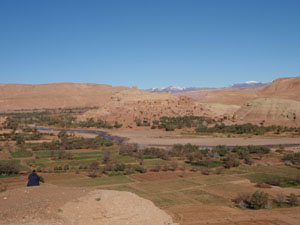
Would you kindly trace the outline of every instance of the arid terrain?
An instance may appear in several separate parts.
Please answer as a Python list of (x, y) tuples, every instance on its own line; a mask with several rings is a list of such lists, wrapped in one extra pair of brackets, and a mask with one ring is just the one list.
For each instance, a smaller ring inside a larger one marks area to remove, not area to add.
[[(151, 92), (132, 87), (114, 87), (107, 85), (63, 83), (35, 85), (0, 84), (0, 224), (18, 225), (51, 224), (83, 225), (87, 224), (124, 225), (196, 225), (204, 224), (223, 225), (227, 224), (248, 225), (261, 224), (296, 225), (300, 224), (300, 127), (300, 77), (278, 79), (265, 87), (206, 89), (173, 93)], [(32, 169), (36, 169), (44, 182), (38, 187), (26, 187), (27, 177)]]
[(37, 85), (26, 85), (4, 84), (0, 85), (0, 100), (1, 106), (0, 111), (23, 109), (58, 108), (71, 107), (100, 107), (97, 109), (91, 109), (77, 118), (81, 120), (92, 118), (110, 121), (114, 121), (118, 119), (125, 127), (134, 127), (136, 120), (155, 120), (162, 116), (182, 116), (187, 115), (202, 116), (206, 116), (217, 119), (224, 119), (229, 123), (250, 123), (271, 125), (272, 124), (290, 126), (300, 126), (299, 113), (300, 77), (294, 78), (283, 78), (275, 80), (269, 85), (265, 87), (237, 88), (205, 89), (175, 93), (156, 93), (140, 90), (135, 87), (131, 88), (125, 87), (113, 87), (108, 85), (64, 83)]

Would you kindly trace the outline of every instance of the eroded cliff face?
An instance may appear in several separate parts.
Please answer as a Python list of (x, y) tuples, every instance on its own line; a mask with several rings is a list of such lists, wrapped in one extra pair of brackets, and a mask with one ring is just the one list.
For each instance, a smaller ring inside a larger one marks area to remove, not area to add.
[(237, 122), (244, 123), (249, 122), (258, 124), (264, 122), (265, 125), (271, 125), (273, 124), (285, 126), (300, 126), (300, 103), (299, 101), (283, 99), (275, 98), (259, 98), (254, 100), (250, 101), (242, 106), (235, 114), (235, 118)]

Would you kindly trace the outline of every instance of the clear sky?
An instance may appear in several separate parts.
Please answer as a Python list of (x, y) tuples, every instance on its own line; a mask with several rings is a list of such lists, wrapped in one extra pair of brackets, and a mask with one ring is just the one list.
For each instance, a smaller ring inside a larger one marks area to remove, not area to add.
[(136, 85), (140, 88), (162, 87), (171, 85), (205, 87), (221, 87), (250, 80), (271, 81), (279, 77), (300, 76), (300, 0), (118, 0), (0, 0), (0, 83), (26, 83), (83, 82), (131, 86)]

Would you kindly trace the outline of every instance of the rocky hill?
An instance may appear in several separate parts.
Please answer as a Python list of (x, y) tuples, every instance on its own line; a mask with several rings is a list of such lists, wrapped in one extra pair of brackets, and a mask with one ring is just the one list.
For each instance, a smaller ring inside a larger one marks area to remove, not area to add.
[(182, 116), (186, 115), (209, 116), (213, 116), (208, 108), (204, 109), (202, 104), (197, 103), (193, 99), (186, 97), (178, 97), (174, 96), (169, 93), (152, 93), (135, 89), (130, 89), (119, 92), (111, 97), (111, 101), (99, 109), (86, 111), (86, 113), (79, 117), (80, 120), (84, 120), (91, 117), (109, 121), (120, 121), (123, 125), (132, 127), (136, 125), (136, 121), (140, 121), (145, 123), (158, 119), (162, 116)]

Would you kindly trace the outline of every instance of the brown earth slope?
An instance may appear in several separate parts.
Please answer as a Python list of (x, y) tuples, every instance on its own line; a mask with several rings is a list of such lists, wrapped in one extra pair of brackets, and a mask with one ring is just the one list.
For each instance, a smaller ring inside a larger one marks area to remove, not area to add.
[(155, 206), (153, 203), (134, 194), (126, 192), (99, 190), (94, 190), (75, 188), (58, 187), (53, 185), (43, 185), (38, 187), (20, 188), (0, 193), (0, 224), (13, 225), (33, 225), (37, 224), (42, 225), (62, 224), (67, 225), (95, 225), (97, 224), (114, 225), (175, 225), (169, 215)]
[(249, 102), (244, 105), (235, 113), (236, 121), (243, 123), (249, 122), (254, 123), (260, 123), (264, 121), (264, 125), (269, 125), (274, 124), (286, 126), (300, 126), (300, 101), (291, 100), (274, 98), (259, 98)]
[(293, 77), (289, 78), (282, 78), (274, 80), (271, 84), (265, 87), (260, 91), (259, 95), (262, 97), (281, 98), (296, 100), (300, 101), (300, 77)]
[(127, 87), (113, 87), (109, 85), (91, 84), (59, 83), (55, 83), (53, 84), (27, 85), (21, 84), (0, 84), (0, 111), (9, 110), (22, 109), (45, 108), (74, 107), (100, 106), (109, 101), (112, 95), (120, 91), (127, 89)]

